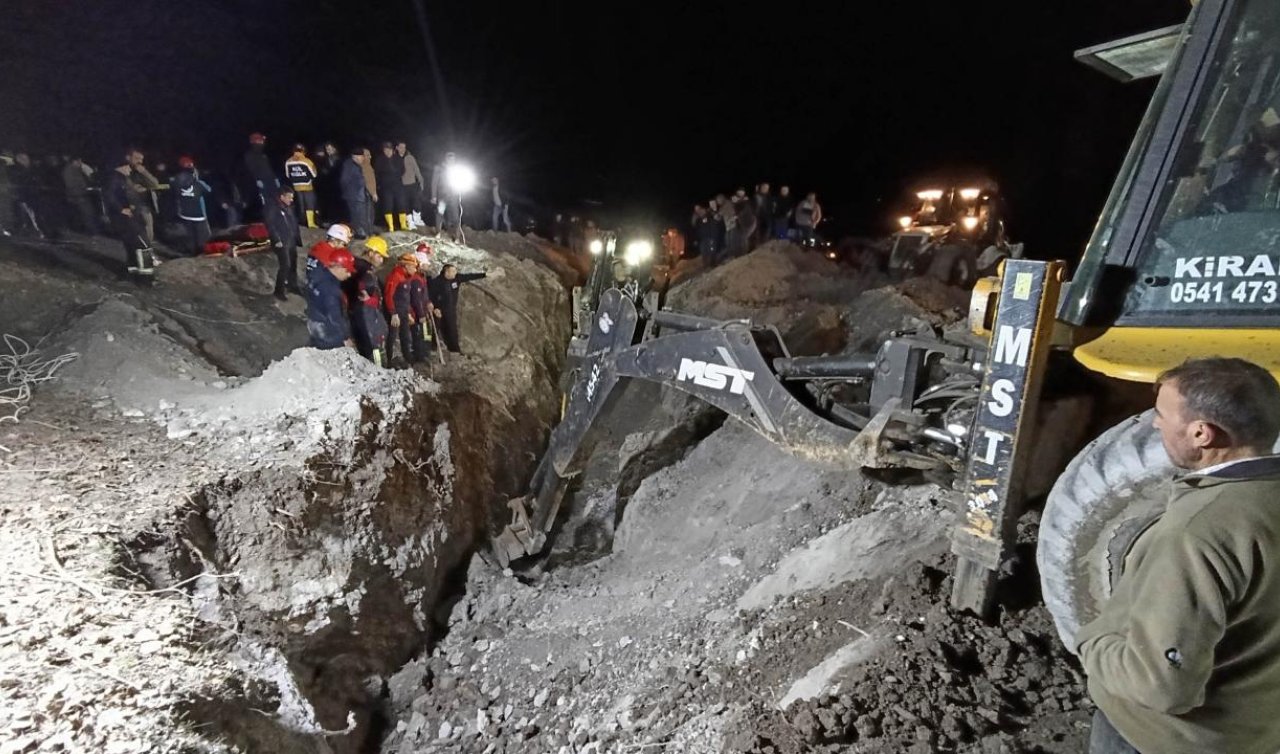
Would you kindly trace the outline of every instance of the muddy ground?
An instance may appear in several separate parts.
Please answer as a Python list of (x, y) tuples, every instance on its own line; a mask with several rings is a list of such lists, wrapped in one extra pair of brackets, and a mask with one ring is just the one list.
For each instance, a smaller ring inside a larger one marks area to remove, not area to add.
[[(585, 262), (534, 238), (473, 232), (469, 247), (436, 243), (438, 258), (497, 273), (463, 294), (464, 356), (411, 371), (380, 371), (349, 353), (306, 350), (302, 300), (269, 298), (274, 261), (261, 256), (169, 261), (150, 290), (119, 278), (114, 244), (77, 239), (65, 244), (0, 245), (0, 258), (20, 285), (0, 303), (0, 331), (25, 337), (42, 359), (75, 354), (49, 381), (36, 384), (28, 411), (0, 431), (0, 751), (491, 752), (1081, 751), (1087, 717), (1078, 670), (1058, 646), (1037, 596), (1029, 543), (1005, 576), (1006, 609), (993, 626), (946, 611), (948, 497), (933, 486), (894, 486), (794, 459), (734, 422), (654, 386), (628, 385), (567, 505), (552, 560), (503, 573), (483, 553), (485, 539), (505, 521), (505, 500), (522, 492), (560, 408), (557, 382), (568, 333), (568, 285), (581, 276)], [(864, 350), (888, 330), (947, 326), (965, 310), (965, 293), (920, 281), (894, 286), (779, 243), (710, 272), (688, 269), (668, 299), (673, 308), (773, 325), (798, 355)]]

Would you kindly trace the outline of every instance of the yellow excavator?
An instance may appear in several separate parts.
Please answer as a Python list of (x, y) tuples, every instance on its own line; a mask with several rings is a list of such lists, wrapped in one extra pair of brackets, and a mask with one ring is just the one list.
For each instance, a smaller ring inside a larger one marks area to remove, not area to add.
[(984, 614), (992, 610), (999, 567), (1012, 555), (1025, 498), (1050, 488), (1039, 527), (1038, 558), (1043, 597), (1067, 646), (1079, 626), (1093, 618), (1133, 540), (1162, 509), (1171, 468), (1147, 414), (1135, 416), (1102, 433), (1069, 462), (1045, 463), (1045, 448), (1075, 449), (1086, 419), (1074, 417), (1075, 442), (1050, 410), (1063, 382), (1080, 383), (1068, 360), (1114, 380), (1144, 384), (1188, 358), (1227, 354), (1253, 360), (1280, 376), (1280, 4), (1273, 0), (1199, 0), (1185, 24), (1082, 50), (1077, 58), (1124, 81), (1160, 75), (1160, 82), (1082, 259), (1068, 282), (1066, 264), (1011, 257), (972, 290), (968, 333), (907, 332), (890, 334), (874, 353), (795, 356), (776, 330), (741, 320), (719, 321), (663, 310), (652, 313), (652, 327), (639, 328), (635, 304), (618, 290), (606, 290), (589, 324), (579, 374), (527, 496), (510, 501), (512, 520), (493, 544), (503, 564), (541, 553), (552, 533), (568, 481), (584, 467), (593, 424), (606, 414), (620, 379), (655, 381), (710, 403), (784, 448), (813, 461), (851, 468), (910, 468), (952, 490), (957, 510), (953, 607)]

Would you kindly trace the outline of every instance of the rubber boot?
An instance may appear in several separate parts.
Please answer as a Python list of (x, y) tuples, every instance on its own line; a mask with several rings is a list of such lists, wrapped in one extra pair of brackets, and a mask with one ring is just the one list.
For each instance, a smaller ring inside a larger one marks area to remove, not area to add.
[(389, 232), (395, 230), (394, 219), (394, 213), (385, 213), (384, 216), (386, 223), (387, 228)]
[(315, 218), (316, 214), (315, 210), (307, 210), (305, 211), (307, 226), (309, 228), (317, 228), (318, 226)]
[(398, 218), (401, 230), (411, 230), (408, 220), (408, 214), (403, 212), (398, 214)]

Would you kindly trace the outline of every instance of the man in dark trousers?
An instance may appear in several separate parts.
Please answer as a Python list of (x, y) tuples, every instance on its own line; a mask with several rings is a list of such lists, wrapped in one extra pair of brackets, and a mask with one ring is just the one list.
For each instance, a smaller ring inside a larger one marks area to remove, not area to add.
[(193, 159), (188, 156), (181, 156), (178, 161), (179, 171), (170, 182), (171, 191), (175, 197), (178, 217), (187, 232), (190, 245), (190, 253), (194, 256), (202, 254), (211, 234), (208, 218), (206, 197), (212, 195), (212, 188), (200, 178)]
[(154, 267), (151, 256), (151, 249), (145, 238), (141, 224), (135, 216), (132, 205), (132, 189), (129, 182), (132, 169), (128, 153), (117, 162), (106, 182), (103, 199), (106, 212), (113, 233), (123, 246), (126, 271), (131, 274), (150, 276), (154, 274)]
[(305, 144), (295, 144), (291, 157), (285, 163), (285, 176), (295, 192), (295, 201), (301, 213), (301, 219), (305, 221), (308, 228), (317, 228), (317, 204), (315, 186), (319, 174), (315, 165), (307, 155)]
[(277, 299), (283, 301), (287, 300), (286, 290), (300, 296), (303, 295), (297, 281), (297, 268), (298, 250), (301, 246), (301, 237), (298, 220), (293, 208), (295, 194), (292, 188), (286, 186), (278, 189), (276, 197), (266, 211), (265, 220), (269, 233), (273, 251), (277, 259), (278, 267), (273, 294)]
[(413, 253), (404, 253), (397, 259), (397, 265), (388, 276), (384, 293), (384, 306), (387, 313), (392, 333), (389, 342), (388, 351), (394, 351), (395, 340), (399, 342), (402, 358), (407, 364), (417, 363), (425, 359), (427, 355), (419, 348), (419, 343), (414, 337), (414, 331), (420, 325), (413, 304), (413, 294), (414, 278), (419, 271), (420, 261)]
[(355, 259), (346, 248), (338, 248), (321, 261), (311, 277), (307, 311), (311, 347), (326, 350), (353, 346), (348, 311), (348, 302), (343, 290), (343, 283), (355, 274)]
[(397, 153), (390, 142), (383, 142), (380, 153), (375, 159), (374, 169), (376, 180), (380, 211), (389, 232), (396, 230), (396, 221), (399, 216), (402, 230), (407, 230), (407, 209), (401, 205), (402, 191), (402, 180), (404, 172), (404, 158)]
[(349, 220), (357, 239), (367, 238), (370, 233), (368, 218), (370, 213), (363, 169), (365, 158), (363, 149), (355, 149), (343, 164), (339, 174), (339, 190), (348, 210)]
[(440, 324), (439, 331), (443, 344), (450, 352), (461, 353), (457, 310), (460, 284), (486, 278), (486, 273), (475, 273), (459, 274), (455, 264), (445, 264), (439, 275), (431, 279), (429, 285), (429, 293), (436, 317)]
[(247, 215), (251, 218), (265, 216), (265, 211), (270, 208), (280, 186), (280, 181), (265, 152), (266, 138), (262, 133), (252, 133), (249, 138), (249, 148), (245, 153), (242, 160), (242, 193), (247, 205)]
[(347, 285), (348, 298), (350, 302), (352, 331), (357, 348), (362, 355), (379, 367), (389, 366), (389, 355), (387, 351), (388, 322), (383, 313), (383, 287), (378, 275), (378, 269), (388, 256), (388, 243), (380, 236), (373, 236), (367, 240), (361, 256), (355, 260), (356, 272)]
[(1267, 370), (1240, 358), (1210, 358), (1188, 361), (1158, 377), (1154, 423), (1170, 461), (1186, 473), (1172, 481), (1172, 493), (1163, 515), (1140, 534), (1124, 558), (1122, 575), (1097, 618), (1079, 630), (1073, 641), (1088, 678), (1088, 690), (1099, 709), (1094, 719), (1089, 751), (1095, 754), (1270, 754), (1280, 751), (1280, 551), (1280, 457), (1273, 454), (1280, 431), (1280, 386)]
[(91, 197), (88, 179), (82, 159), (77, 156), (68, 161), (61, 171), (61, 176), (67, 202), (74, 212), (74, 218), (80, 231), (86, 234), (93, 235), (100, 232), (99, 212), (94, 208), (94, 202)]

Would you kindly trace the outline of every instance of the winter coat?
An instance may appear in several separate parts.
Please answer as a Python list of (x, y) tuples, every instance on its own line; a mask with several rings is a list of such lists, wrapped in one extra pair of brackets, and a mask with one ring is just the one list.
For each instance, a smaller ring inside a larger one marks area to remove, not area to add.
[(364, 163), (360, 165), (362, 177), (366, 191), (370, 197), (376, 200), (379, 195), (377, 189), (378, 185), (375, 170), (369, 158), (367, 156)]
[(383, 298), (383, 287), (372, 265), (363, 259), (357, 258), (355, 262), (356, 266), (356, 274), (347, 281), (346, 289), (351, 308), (351, 322), (353, 331), (368, 345), (375, 348), (382, 348), (389, 331), (387, 320), (382, 312)]
[(264, 213), (264, 220), (269, 232), (272, 245), (277, 248), (292, 249), (301, 246), (300, 230), (296, 216), (292, 208), (282, 205), (277, 200), (270, 203)]
[(795, 211), (795, 225), (802, 228), (814, 228), (821, 220), (822, 215), (820, 203), (805, 198), (797, 207)]
[(366, 194), (366, 186), (362, 166), (355, 163), (354, 160), (348, 159), (343, 163), (339, 176), (339, 187), (343, 199), (349, 202), (360, 202), (365, 200)]
[(1099, 616), (1076, 634), (1075, 643), (1087, 675), (1090, 695), (1121, 735), (1140, 751), (1164, 754), (1273, 754), (1280, 749), (1280, 562), (1280, 455), (1242, 461), (1207, 474), (1192, 473), (1175, 480), (1167, 511), (1139, 537), (1126, 558), (1124, 571)]
[(417, 161), (413, 154), (407, 151), (403, 157), (404, 167), (401, 182), (403, 186), (407, 186), (418, 185), (420, 191), (424, 187), (425, 181)]
[(212, 193), (212, 188), (199, 177), (194, 170), (182, 170), (171, 180), (170, 187), (176, 201), (178, 215), (182, 220), (203, 221), (208, 219), (205, 197)]
[(128, 178), (119, 172), (112, 170), (109, 175), (103, 191), (103, 200), (107, 216), (113, 220), (121, 215), (123, 210), (132, 208), (130, 183)]
[(351, 336), (350, 327), (347, 315), (347, 303), (340, 281), (325, 267), (319, 267), (309, 278), (309, 290), (307, 312), (311, 346), (321, 349), (333, 349), (342, 347)]
[(402, 179), (404, 172), (404, 159), (394, 152), (389, 158), (380, 152), (375, 159), (374, 171), (376, 183), (379, 195), (386, 197), (393, 196), (402, 184)]
[(242, 162), (243, 173), (245, 180), (243, 186), (246, 195), (254, 195), (261, 194), (268, 197), (273, 196), (280, 186), (279, 179), (272, 168), (269, 160), (264, 150), (253, 146), (244, 154)]
[(89, 191), (88, 179), (82, 167), (73, 163), (69, 163), (62, 169), (61, 177), (66, 196), (75, 199), (85, 196)]
[(383, 305), (387, 313), (399, 315), (405, 321), (401, 324), (407, 324), (407, 318), (412, 311), (411, 292), (410, 282), (413, 277), (403, 266), (397, 265), (388, 276), (384, 292)]
[(485, 278), (486, 273), (459, 273), (451, 280), (447, 279), (442, 273), (429, 280), (429, 291), (430, 299), (435, 307), (443, 311), (445, 316), (455, 316), (461, 284)]

